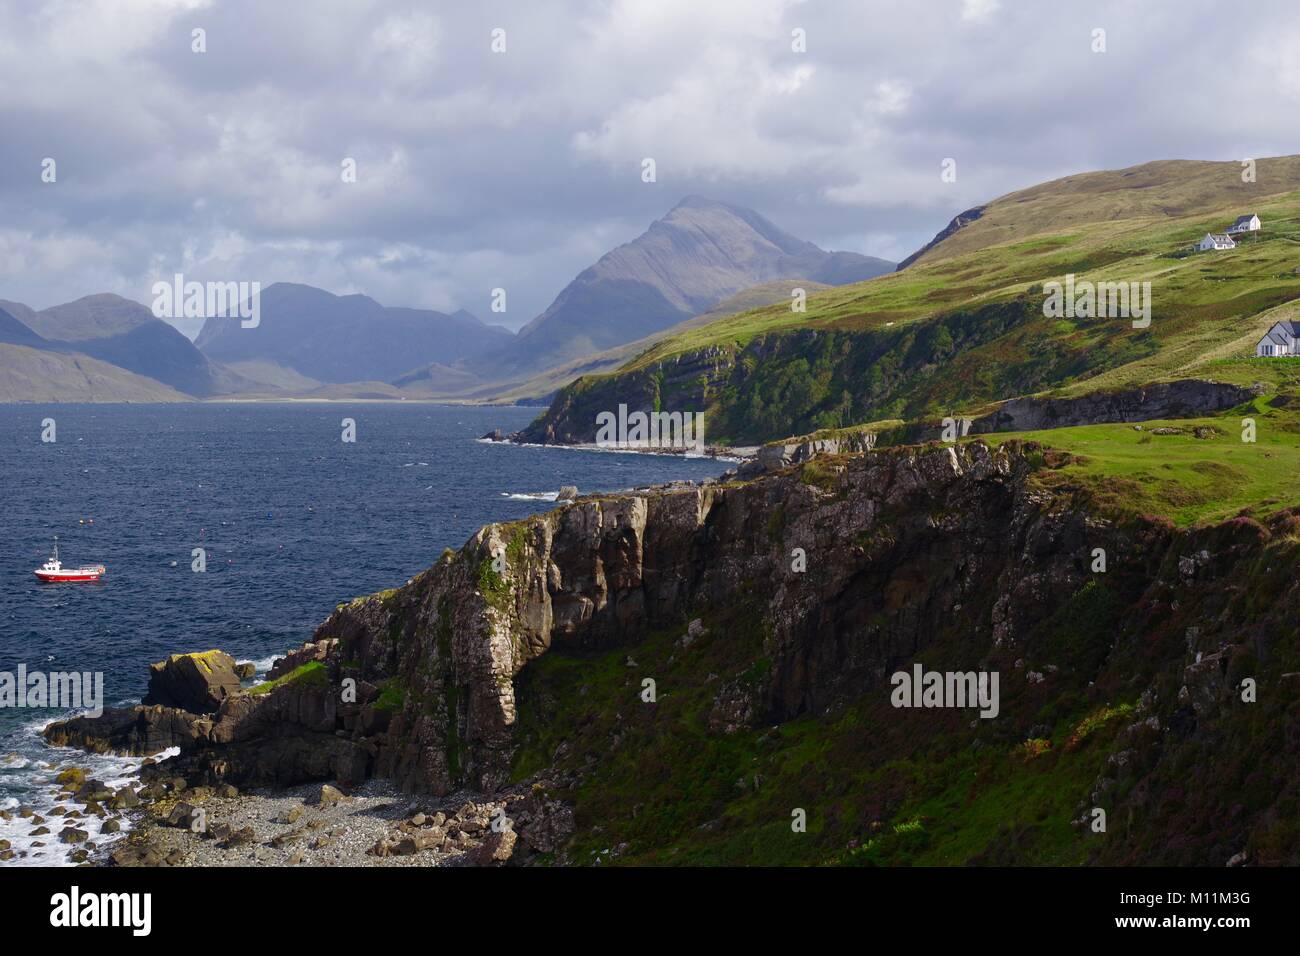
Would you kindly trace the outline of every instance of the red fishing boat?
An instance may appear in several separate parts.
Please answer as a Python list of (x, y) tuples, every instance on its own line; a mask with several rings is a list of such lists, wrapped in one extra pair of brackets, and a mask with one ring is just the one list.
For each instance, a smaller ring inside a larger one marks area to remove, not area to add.
[(78, 568), (64, 568), (59, 559), (56, 536), (54, 540), (54, 549), (52, 555), (41, 568), (35, 570), (34, 574), (43, 582), (64, 582), (97, 581), (107, 571), (104, 565), (83, 566)]

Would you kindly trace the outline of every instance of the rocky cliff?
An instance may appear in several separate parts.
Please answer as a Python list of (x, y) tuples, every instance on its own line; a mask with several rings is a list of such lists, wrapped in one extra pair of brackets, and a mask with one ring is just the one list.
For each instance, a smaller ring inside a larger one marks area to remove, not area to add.
[(1137, 388), (1095, 392), (1075, 398), (1023, 397), (1003, 402), (992, 412), (973, 421), (969, 433), (976, 434), (1005, 431), (1030, 431), (1106, 422), (1134, 422), (1195, 417), (1214, 413), (1242, 404), (1264, 393), (1263, 385), (1252, 388), (1197, 379), (1187, 379), (1169, 382), (1155, 383)]
[[(1043, 480), (1061, 462), (1033, 445), (976, 443), (824, 457), (751, 481), (587, 498), (532, 519), (488, 527), (400, 588), (343, 604), (320, 627), (302, 662), (261, 693), (227, 696), (213, 716), (182, 726), (180, 768), (207, 782), (278, 783), (388, 775), (411, 791), (492, 791), (530, 780), (574, 806), (579, 829), (569, 859), (602, 852), (673, 862), (1222, 862), (1241, 852), (1265, 862), (1297, 861), (1291, 809), (1300, 795), (1300, 741), (1288, 730), (1300, 653), (1283, 609), (1295, 603), (1296, 516), (1286, 512), (1267, 527), (1248, 518), (1193, 532), (1155, 519), (1115, 523), (1094, 512), (1080, 496)], [(921, 661), (930, 669), (1000, 673), (1001, 710), (988, 721), (961, 709), (909, 710), (890, 705), (890, 676)], [(54, 725), (54, 739), (94, 746), (96, 729)], [(816, 832), (791, 842), (792, 807), (817, 820)], [(1097, 807), (1109, 814), (1111, 835), (1090, 833), (1087, 822)], [(1241, 699), (1247, 677), (1259, 696)]]

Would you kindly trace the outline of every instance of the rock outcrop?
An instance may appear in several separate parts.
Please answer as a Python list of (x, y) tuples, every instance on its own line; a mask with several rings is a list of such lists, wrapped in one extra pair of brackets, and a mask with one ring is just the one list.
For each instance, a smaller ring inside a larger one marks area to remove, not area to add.
[(319, 642), (306, 642), (299, 648), (291, 651), (274, 662), (267, 674), (267, 680), (275, 680), (310, 662), (324, 660), (334, 648), (336, 642), (327, 640)]
[(937, 233), (933, 238), (921, 248), (904, 259), (897, 264), (896, 271), (902, 271), (922, 257), (926, 253), (969, 224), (981, 218), (986, 207), (982, 205), (967, 210), (955, 216), (945, 228)]
[(173, 747), (188, 749), (206, 738), (211, 726), (211, 720), (178, 708), (154, 705), (128, 708), (106, 708), (99, 717), (80, 716), (51, 724), (45, 731), (46, 740), (57, 746), (68, 746), (99, 753), (114, 753), (141, 756), (149, 756)]
[(969, 434), (1012, 431), (1030, 431), (1109, 422), (1138, 422), (1162, 419), (1188, 418), (1212, 414), (1248, 402), (1264, 392), (1262, 385), (1251, 388), (1196, 379), (1186, 379), (1109, 392), (1095, 392), (1076, 398), (1029, 397), (1012, 399), (999, 405), (995, 411), (972, 421)]
[(179, 708), (197, 714), (213, 713), (228, 696), (239, 693), (242, 687), (234, 659), (219, 649), (199, 653), (175, 654), (163, 661), (151, 665), (148, 691), (143, 700), (144, 704)]

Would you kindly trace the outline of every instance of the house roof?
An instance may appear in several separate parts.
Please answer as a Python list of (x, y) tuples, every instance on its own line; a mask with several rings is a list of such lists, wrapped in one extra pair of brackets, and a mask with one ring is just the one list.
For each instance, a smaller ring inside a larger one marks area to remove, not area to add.
[(1233, 240), (1226, 234), (1219, 234), (1207, 233), (1206, 237), (1213, 241), (1222, 242), (1233, 243)]
[(1290, 345), (1292, 340), (1300, 337), (1300, 322), (1287, 320), (1278, 322), (1261, 338), (1260, 343), (1268, 341), (1278, 345)]

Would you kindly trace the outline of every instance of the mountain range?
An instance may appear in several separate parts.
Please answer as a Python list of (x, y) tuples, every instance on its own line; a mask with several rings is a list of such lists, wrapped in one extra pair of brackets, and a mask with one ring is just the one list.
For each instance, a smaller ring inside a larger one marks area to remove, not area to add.
[[(0, 393), (12, 400), (35, 399), (58, 400), (64, 389), (71, 389), (69, 401), (182, 400), (187, 396), (204, 398), (239, 387), (239, 381), (212, 363), (178, 330), (153, 316), (148, 307), (114, 294), (97, 294), (39, 311), (15, 302), (0, 300)], [(30, 392), (17, 387), (25, 381)]]
[[(638, 237), (610, 251), (571, 281), (546, 310), (515, 334), (462, 310), (451, 313), (386, 306), (365, 295), (338, 295), (299, 283), (274, 283), (260, 292), (260, 324), (246, 329), (237, 318), (207, 318), (194, 343), (140, 304), (113, 294), (93, 295), (41, 311), (0, 299), (0, 394), (11, 400), (57, 401), (75, 380), (75, 401), (178, 400), (226, 395), (492, 400), (503, 396), (543, 398), (578, 374), (615, 368), (668, 332), (736, 311), (789, 300), (792, 281), (810, 293), (890, 273), (895, 263), (849, 252), (829, 252), (786, 233), (753, 210), (689, 195)], [(46, 385), (33, 369), (36, 351), (46, 372), (59, 368)]]
[(388, 381), (410, 371), (419, 361), (445, 363), (476, 358), (509, 342), (514, 337), (503, 327), (487, 325), (463, 310), (452, 314), (408, 308), (386, 307), (364, 295), (338, 296), (310, 286), (277, 282), (260, 292), (261, 321), (255, 328), (243, 328), (239, 318), (208, 318), (193, 344), (208, 357), (227, 364), (258, 360), (271, 361), (319, 382)]

